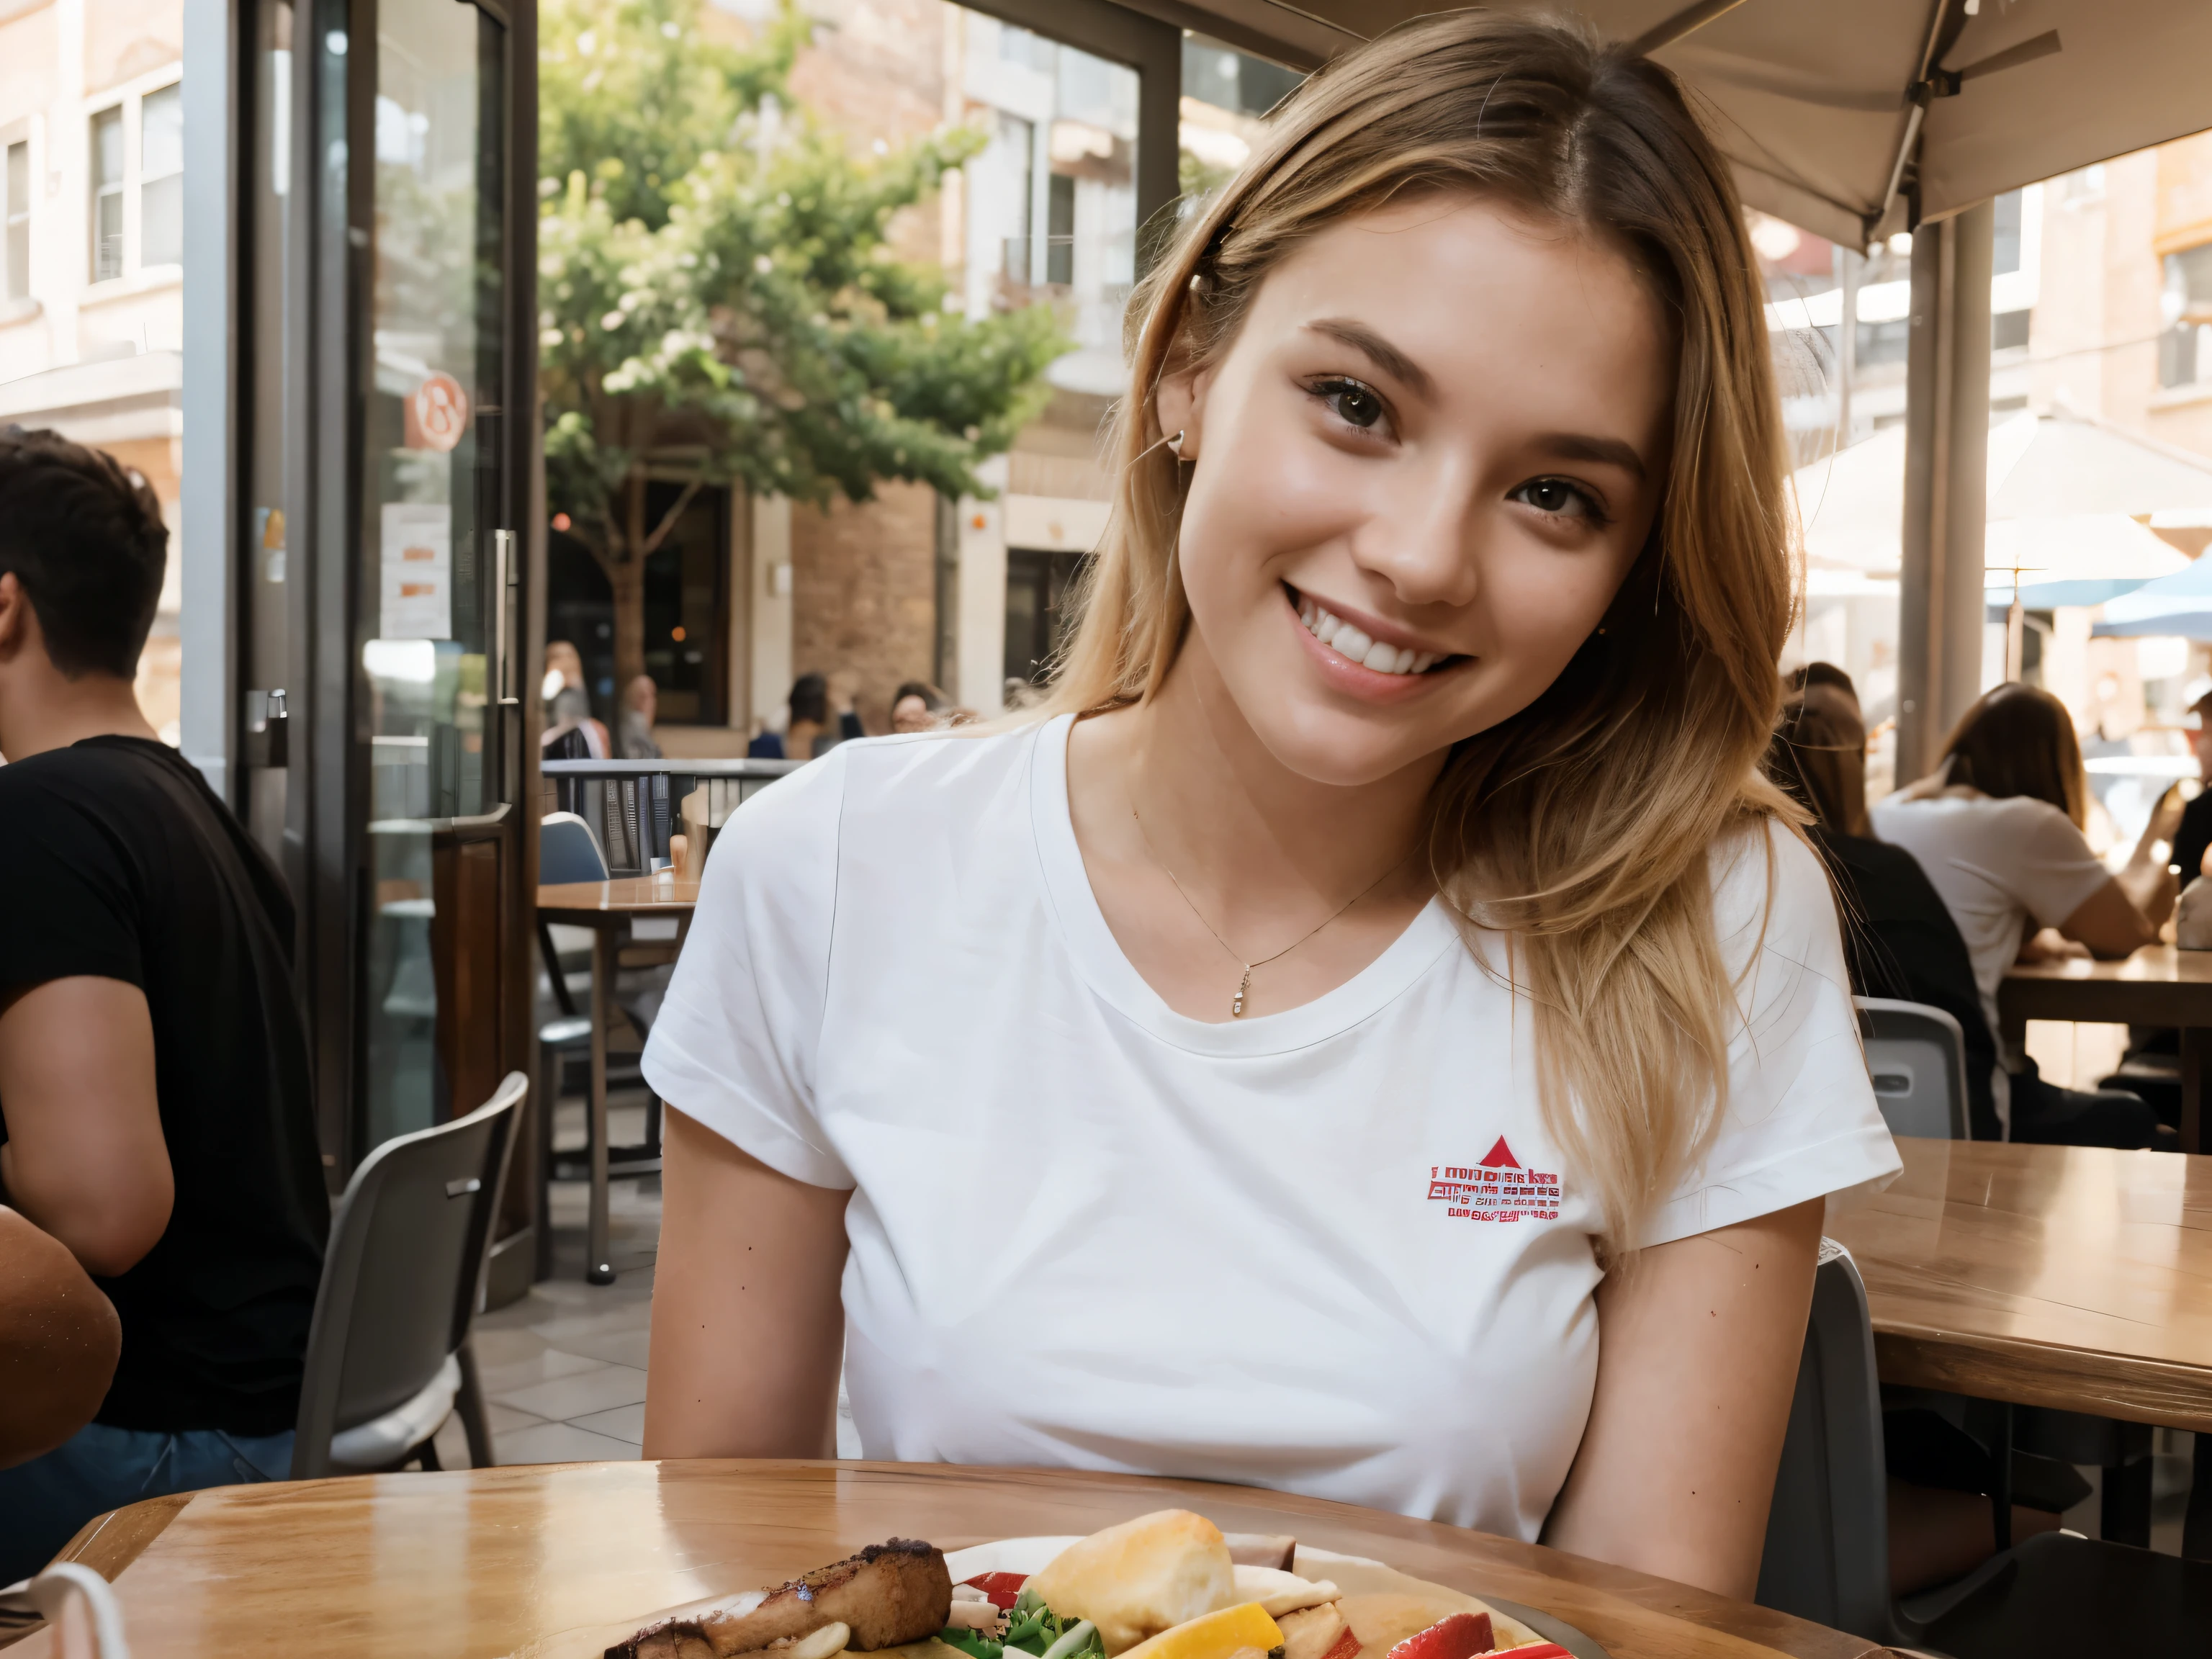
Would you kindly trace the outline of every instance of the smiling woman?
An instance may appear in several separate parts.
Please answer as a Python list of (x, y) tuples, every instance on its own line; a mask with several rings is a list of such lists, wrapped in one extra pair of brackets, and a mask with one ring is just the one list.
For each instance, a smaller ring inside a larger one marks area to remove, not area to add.
[(1823, 1196), (1897, 1169), (1864, 1073), (1826, 881), (1759, 775), (1790, 602), (1780, 435), (1755, 267), (1727, 173), (1664, 70), (1571, 27), (1468, 10), (1423, 21), (1345, 56), (1289, 99), (1247, 166), (1158, 264), (1133, 301), (1115, 516), (1042, 721), (849, 745), (758, 798), (726, 830), (644, 1065), (672, 1111), (646, 1431), (648, 1455), (819, 1453), (831, 1419), (840, 1352), (869, 1456), (1139, 1470), (1273, 1486), (1505, 1532), (1743, 1595), (1751, 1591), (1803, 1329)]

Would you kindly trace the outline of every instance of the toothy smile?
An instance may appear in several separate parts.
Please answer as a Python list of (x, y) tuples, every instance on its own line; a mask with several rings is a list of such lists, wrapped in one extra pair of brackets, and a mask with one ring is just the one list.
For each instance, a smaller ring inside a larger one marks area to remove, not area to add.
[(1356, 625), (1342, 619), (1309, 597), (1297, 595), (1297, 604), (1299, 620), (1322, 645), (1371, 671), (1395, 675), (1419, 675), (1451, 659), (1450, 654), (1400, 647), (1373, 639)]

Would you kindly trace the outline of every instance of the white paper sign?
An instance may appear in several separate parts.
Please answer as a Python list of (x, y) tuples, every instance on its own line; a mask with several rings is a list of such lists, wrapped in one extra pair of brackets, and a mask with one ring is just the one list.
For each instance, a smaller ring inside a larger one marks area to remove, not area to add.
[(379, 634), (385, 639), (449, 639), (452, 632), (452, 510), (449, 505), (388, 501), (381, 508), (381, 586)]

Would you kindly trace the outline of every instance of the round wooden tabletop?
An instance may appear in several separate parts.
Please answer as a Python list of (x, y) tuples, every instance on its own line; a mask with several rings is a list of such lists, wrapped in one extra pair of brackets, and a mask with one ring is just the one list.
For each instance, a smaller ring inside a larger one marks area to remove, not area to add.
[[(1085, 1533), (1161, 1507), (1190, 1507), (1231, 1531), (1292, 1534), (1313, 1546), (1379, 1559), (1415, 1576), (1544, 1610), (1581, 1629), (1619, 1659), (1856, 1659), (1881, 1651), (1864, 1641), (1683, 1586), (1511, 1540), (1353, 1507), (1248, 1488), (1079, 1473), (853, 1462), (700, 1461), (547, 1465), (225, 1488), (133, 1506), (91, 1523), (65, 1553), (115, 1580), (135, 1659), (290, 1659), (302, 1650), (342, 1652), (349, 1659), (501, 1659), (530, 1644), (714, 1594), (778, 1583), (894, 1535), (923, 1537), (948, 1550), (1001, 1537)], [(52, 1639), (41, 1632), (20, 1653), (31, 1659)]]

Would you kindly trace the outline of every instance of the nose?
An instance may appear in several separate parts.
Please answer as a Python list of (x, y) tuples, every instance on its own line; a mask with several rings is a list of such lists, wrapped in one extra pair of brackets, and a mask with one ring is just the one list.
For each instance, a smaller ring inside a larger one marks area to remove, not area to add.
[(1395, 478), (1352, 539), (1354, 564), (1389, 584), (1398, 601), (1408, 606), (1463, 606), (1473, 602), (1480, 588), (1480, 517), (1472, 468), (1438, 467), (1424, 478)]

